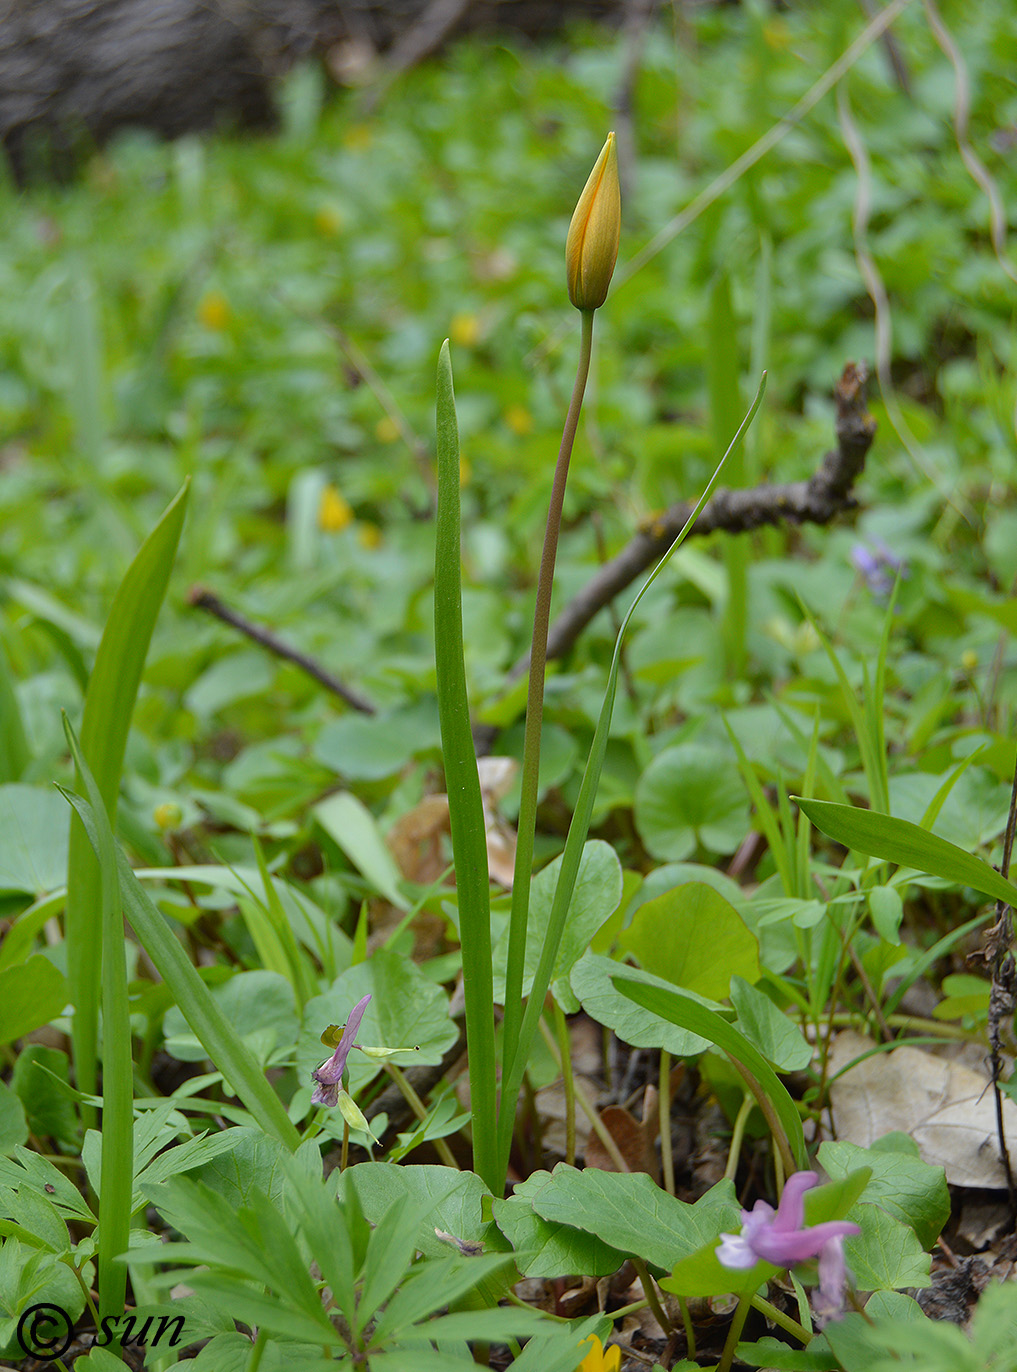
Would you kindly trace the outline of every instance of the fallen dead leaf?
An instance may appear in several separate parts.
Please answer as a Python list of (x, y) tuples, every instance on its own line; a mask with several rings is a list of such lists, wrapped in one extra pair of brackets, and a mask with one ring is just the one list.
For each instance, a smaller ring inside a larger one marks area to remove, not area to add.
[[(954, 1185), (990, 1189), (1006, 1189), (1005, 1173), (998, 1152), (995, 1105), (988, 1074), (921, 1049), (907, 1046), (866, 1058), (834, 1081), (829, 1092), (837, 1137), (866, 1148), (883, 1135), (900, 1130), (914, 1138), (926, 1163), (943, 1166), (948, 1181)], [(850, 1030), (837, 1035), (830, 1048), (831, 1075), (876, 1046), (872, 1041)], [(1017, 1106), (1005, 1099), (1003, 1107), (1004, 1126), (1012, 1147), (1017, 1138)]]

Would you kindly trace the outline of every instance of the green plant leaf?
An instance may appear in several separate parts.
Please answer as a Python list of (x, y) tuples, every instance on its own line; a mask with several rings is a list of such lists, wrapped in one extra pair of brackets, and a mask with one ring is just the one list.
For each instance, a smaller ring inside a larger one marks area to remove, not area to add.
[(389, 1163), (373, 1162), (349, 1167), (341, 1175), (337, 1197), (341, 1206), (350, 1187), (355, 1190), (366, 1219), (375, 1225), (394, 1203), (400, 1202), (411, 1208), (424, 1200), (431, 1203), (426, 1222), (420, 1223), (415, 1234), (416, 1247), (427, 1257), (447, 1257), (450, 1252), (448, 1244), (435, 1236), (434, 1229), (439, 1228), (463, 1240), (478, 1242), (484, 1240), (489, 1227), (482, 1215), (484, 1198), (490, 1194), (480, 1178), (473, 1172), (457, 1172), (447, 1167), (432, 1165), (393, 1165)]
[(642, 984), (630, 977), (626, 969), (616, 971), (612, 978), (619, 989), (637, 1003), (680, 1026), (701, 1034), (726, 1052), (751, 1074), (753, 1092), (764, 1114), (775, 1129), (775, 1140), (780, 1145), (782, 1141), (778, 1129), (782, 1131), (791, 1155), (791, 1166), (805, 1167), (806, 1155), (801, 1119), (794, 1101), (761, 1054), (742, 1034), (718, 1014), (698, 1003), (685, 992)]
[(953, 844), (907, 821), (856, 807), (794, 797), (795, 801), (817, 828), (849, 849), (939, 877), (956, 884), (969, 886), (985, 895), (1008, 904), (1017, 904), (1017, 887), (979, 859)]
[[(299, 1138), (280, 1101), (256, 1061), (233, 1031), (162, 916), (141, 886), (123, 852), (117, 848), (117, 861), (124, 914), (163, 980), (168, 985), (181, 1012), (210, 1059), (264, 1130), (290, 1148), (296, 1148)], [(79, 798), (69, 796), (87, 833), (95, 832), (95, 820), (90, 806)]]
[(32, 1133), (39, 1138), (49, 1138), (76, 1150), (78, 1143), (78, 1121), (73, 1102), (68, 1095), (54, 1088), (54, 1077), (68, 1086), (70, 1081), (70, 1065), (65, 1052), (40, 1044), (28, 1043), (22, 1047), (11, 1075), (11, 1088), (21, 1100)]
[[(566, 1013), (575, 1013), (580, 1007), (567, 981), (572, 967), (585, 952), (592, 938), (618, 906), (622, 892), (621, 864), (613, 848), (601, 840), (592, 840), (585, 845), (554, 968), (553, 992)], [(560, 856), (538, 873), (532, 881), (522, 990), (524, 995), (529, 994), (546, 935), (562, 860)], [(496, 1004), (504, 997), (508, 931), (506, 927), (495, 949), (495, 969), (494, 992)]]
[[(457, 888), (473, 1130), (474, 1166), (491, 1188), (500, 1191), (499, 1177), (505, 1177), (499, 1166), (494, 1025), (491, 1010), (493, 1001), (489, 874), (485, 817), (472, 731), (464, 652), (461, 558), (461, 454), (449, 343), (447, 338), (440, 349), (436, 380), (436, 450), (438, 485), (435, 528), (434, 598), (435, 663), (441, 740)], [(511, 1105), (501, 1107), (514, 1115), (515, 1094), (510, 1093)]]
[(26, 1143), (28, 1138), (29, 1128), (24, 1107), (16, 1092), (4, 1083), (0, 1083), (0, 1154), (8, 1154), (17, 1147)]
[[(850, 1312), (843, 1319), (830, 1323), (820, 1341), (833, 1349), (841, 1368), (848, 1372), (885, 1372), (902, 1365), (896, 1358), (880, 1359), (887, 1346), (880, 1336), (884, 1330), (900, 1330), (907, 1343), (912, 1329), (918, 1334), (912, 1347), (921, 1360), (910, 1365), (925, 1372), (985, 1372), (977, 1360), (969, 1362), (970, 1345), (957, 1327), (929, 1321), (914, 1298), (897, 1292), (877, 1291), (866, 1304), (865, 1314)], [(930, 1332), (938, 1341), (937, 1348), (928, 1347), (923, 1351), (920, 1339)]]
[(787, 1072), (800, 1071), (807, 1067), (813, 1056), (813, 1049), (787, 1014), (780, 1010), (764, 992), (751, 985), (743, 977), (735, 976), (731, 978), (730, 997), (737, 1014), (736, 1027), (751, 1043), (755, 1045), (777, 1070)]
[(725, 751), (698, 743), (687, 743), (666, 749), (653, 760), (640, 779), (635, 794), (635, 821), (641, 838), (652, 855), (663, 860), (681, 860), (693, 855), (698, 843), (713, 853), (733, 853), (749, 828), (749, 809), (740, 777)]
[[(621, 965), (614, 959), (588, 953), (572, 969), (571, 985), (587, 1014), (597, 1022), (614, 1031), (622, 1041), (634, 1047), (654, 1047), (666, 1049), (673, 1057), (693, 1057), (704, 1051), (709, 1045), (709, 1039), (684, 1029), (676, 1027), (674, 1023), (635, 1003), (615, 986), (611, 978)], [(640, 969), (626, 967), (626, 975), (650, 985), (670, 989), (670, 984)]]
[[(142, 545), (117, 590), (90, 675), (79, 734), (81, 753), (93, 776), (107, 816), (114, 822), (122, 767), (131, 719), (154, 626), (166, 591), (183, 524), (189, 487), (188, 479)], [(72, 1035), (77, 1085), (84, 1094), (94, 1094), (97, 1080), (96, 1061), (101, 948), (101, 887), (99, 862), (82, 825), (72, 819), (67, 872), (66, 940), (71, 998), (75, 1008)]]
[(9, 783), (0, 787), (0, 834), (4, 835), (0, 849), (0, 892), (23, 892), (38, 896), (60, 887), (66, 878), (69, 832), (69, 818), (60, 795), (52, 788)]
[(913, 1228), (874, 1204), (860, 1203), (851, 1210), (850, 1218), (862, 1226), (862, 1234), (845, 1239), (845, 1255), (857, 1289), (872, 1291), (927, 1287), (930, 1283), (930, 1255), (923, 1248)]
[[(288, 1048), (296, 1042), (299, 1024), (294, 1005), (293, 987), (283, 976), (267, 971), (238, 972), (222, 985), (211, 990), (210, 994), (240, 1039), (255, 1033), (264, 1036), (264, 1056), (275, 1047)], [(166, 1051), (181, 1061), (196, 1062), (205, 1059), (205, 1050), (188, 1026), (180, 1009), (173, 1005), (162, 1020)]]
[(46, 956), (36, 953), (22, 965), (4, 968), (0, 973), (0, 1044), (9, 1043), (30, 1033), (60, 1015), (68, 1001), (68, 981)]
[(644, 969), (675, 985), (715, 1001), (727, 998), (733, 975), (755, 982), (760, 974), (758, 942), (738, 912), (718, 892), (704, 883), (692, 882), (677, 887), (640, 905), (629, 928), (619, 936), (619, 946), (635, 955)]
[(329, 796), (313, 807), (312, 814), (325, 831), (339, 846), (351, 862), (377, 892), (398, 909), (406, 912), (411, 907), (401, 888), (401, 876), (397, 865), (385, 843), (373, 815), (351, 792), (341, 791)]
[(737, 1228), (741, 1220), (733, 1184), (726, 1180), (717, 1184), (694, 1205), (679, 1201), (658, 1187), (646, 1173), (609, 1173), (592, 1168), (581, 1171), (560, 1162), (550, 1174), (537, 1174), (526, 1195), (535, 1213), (548, 1222), (585, 1230), (623, 1253), (639, 1256), (659, 1268), (669, 1269), (676, 1260), (695, 1250), (723, 1229)]
[(23, 720), (7, 656), (0, 641), (0, 784), (17, 782), (25, 771), (31, 757)]
[(625, 1259), (625, 1254), (604, 1241), (598, 1234), (588, 1232), (569, 1223), (544, 1220), (534, 1210), (530, 1200), (549, 1174), (537, 1171), (515, 1186), (513, 1196), (506, 1200), (496, 1200), (492, 1208), (496, 1223), (515, 1251), (521, 1272), (526, 1276), (549, 1279), (581, 1273), (590, 1276), (603, 1276), (617, 1271)]
[[(407, 1049), (406, 1053), (391, 1059), (397, 1066), (438, 1064), (447, 1050), (457, 1041), (458, 1031), (448, 1012), (449, 1000), (447, 993), (423, 974), (418, 965), (392, 950), (379, 949), (372, 957), (341, 974), (328, 991), (307, 1003), (297, 1057), (303, 1080), (328, 1055), (319, 1038), (329, 1024), (344, 1024), (350, 1009), (366, 994), (371, 995), (357, 1038), (367, 1045)], [(383, 1069), (380, 1061), (353, 1050), (349, 1059), (350, 1093), (356, 1095)]]
[(871, 1168), (872, 1176), (862, 1195), (863, 1200), (882, 1207), (893, 1216), (913, 1228), (923, 1248), (931, 1249), (950, 1216), (950, 1196), (943, 1168), (924, 1163), (917, 1154), (904, 1151), (890, 1151), (882, 1147), (865, 1149), (846, 1141), (827, 1141), (820, 1146), (818, 1160), (831, 1179), (841, 1177), (861, 1166)]
[(794, 1348), (772, 1337), (764, 1337), (755, 1342), (739, 1343), (736, 1349), (736, 1356), (749, 1366), (770, 1369), (774, 1372), (826, 1372), (837, 1367), (837, 1361), (831, 1351), (814, 1352), (811, 1347), (804, 1349)]

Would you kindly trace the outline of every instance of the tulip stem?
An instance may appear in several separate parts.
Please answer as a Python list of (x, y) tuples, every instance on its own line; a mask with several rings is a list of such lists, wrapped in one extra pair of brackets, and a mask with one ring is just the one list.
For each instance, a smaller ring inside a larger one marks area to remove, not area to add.
[[(554, 573), (569, 466), (591, 360), (594, 310), (581, 310), (582, 326), (579, 361), (553, 481), (542, 556), (538, 575), (529, 674), (523, 750), (517, 848), (515, 861), (507, 961), (503, 1040), (505, 1057), (503, 1079), (510, 1082), (515, 1076), (523, 1009), (522, 989), (539, 783), (540, 744), (549, 622)], [(517, 1100), (511, 1091), (501, 1097), (500, 1135), (503, 1141), (511, 1136), (512, 1118)]]

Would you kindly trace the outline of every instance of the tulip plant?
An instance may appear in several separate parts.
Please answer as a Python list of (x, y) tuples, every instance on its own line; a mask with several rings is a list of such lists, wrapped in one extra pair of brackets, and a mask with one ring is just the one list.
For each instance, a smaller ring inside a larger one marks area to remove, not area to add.
[[(687, 524), (633, 602), (619, 632), (603, 705), (558, 875), (549, 924), (528, 998), (522, 994), (537, 807), (540, 743), (551, 596), (567, 478), (591, 360), (595, 311), (605, 302), (616, 263), (620, 236), (621, 207), (615, 134), (609, 134), (577, 204), (566, 240), (566, 278), (570, 301), (580, 312), (581, 330), (578, 365), (555, 470), (537, 583), (524, 734), (520, 804), (505, 983), (501, 1093), (497, 1105), (489, 894), (485, 830), (479, 782), (471, 732), (463, 653), (460, 578), (459, 446), (449, 347), (444, 344), (438, 366), (437, 407), (438, 495), (435, 577), (435, 616), (438, 698), (459, 902), (469, 1060), (475, 1169), (496, 1195), (504, 1189), (519, 1092), (551, 979), (578, 873), (604, 757), (616, 690), (622, 637), (637, 603), (684, 537), (707, 500), (723, 465), (723, 458)], [(727, 452), (737, 448), (761, 401), (762, 386)]]

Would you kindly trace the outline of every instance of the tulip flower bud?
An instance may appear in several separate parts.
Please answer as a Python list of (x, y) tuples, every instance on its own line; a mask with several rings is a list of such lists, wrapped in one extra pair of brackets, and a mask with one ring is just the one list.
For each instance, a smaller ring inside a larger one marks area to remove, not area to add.
[(604, 304), (617, 257), (620, 232), (620, 195), (615, 134), (610, 133), (577, 204), (568, 232), (566, 247), (566, 265), (568, 292), (572, 305), (581, 310), (593, 310)]

